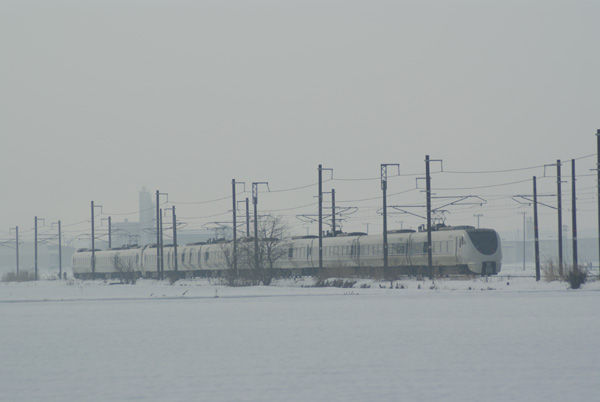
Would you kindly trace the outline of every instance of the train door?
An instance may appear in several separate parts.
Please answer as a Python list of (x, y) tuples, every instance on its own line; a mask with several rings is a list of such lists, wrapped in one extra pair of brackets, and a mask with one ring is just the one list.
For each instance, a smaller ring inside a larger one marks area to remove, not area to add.
[(309, 263), (309, 267), (312, 268), (316, 268), (313, 255), (314, 255), (313, 251), (314, 247), (314, 239), (311, 239), (308, 245), (307, 250), (307, 262)]
[(413, 237), (415, 237), (411, 234), (409, 234), (406, 244), (406, 257), (407, 263), (410, 267), (411, 266), (413, 265), (411, 255), (411, 251), (413, 247)]
[(356, 267), (360, 267), (361, 265), (360, 244), (360, 239), (358, 236), (357, 238), (352, 240), (351, 247), (351, 259), (353, 263), (354, 263)]

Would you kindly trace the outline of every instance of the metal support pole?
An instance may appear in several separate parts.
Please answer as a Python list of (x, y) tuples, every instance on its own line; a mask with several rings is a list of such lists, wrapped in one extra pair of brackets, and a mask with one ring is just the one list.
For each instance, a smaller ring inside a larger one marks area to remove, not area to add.
[(111, 249), (112, 247), (112, 239), (111, 222), (111, 218), (109, 215), (108, 220), (108, 248)]
[(250, 236), (250, 222), (249, 203), (249, 198), (247, 197), (245, 198), (246, 210), (246, 237), (249, 238)]
[(383, 258), (384, 270), (387, 270), (388, 266), (388, 248), (387, 225), (387, 166), (381, 164), (381, 187), (383, 194), (383, 234)]
[(254, 257), (255, 263), (255, 269), (259, 269), (259, 256), (258, 251), (259, 253), (258, 242), (258, 217), (257, 213), (258, 191), (257, 186), (253, 183), (252, 193), (254, 213), (254, 245), (255, 259)]
[(34, 232), (35, 237), (34, 244), (34, 278), (37, 282), (38, 278), (38, 218), (39, 217), (35, 216), (34, 221)]
[(92, 254), (91, 261), (92, 275), (92, 279), (96, 278), (95, 277), (95, 234), (94, 207), (94, 201), (91, 201), (91, 242)]
[(427, 216), (427, 243), (428, 265), (428, 269), (431, 280), (433, 278), (432, 250), (431, 229), (431, 187), (430, 164), (430, 159), (429, 155), (426, 155), (426, 194)]
[(322, 203), (323, 199), (322, 192), (322, 164), (319, 164), (318, 167), (318, 245), (319, 251), (318, 249), (319, 263), (319, 270), (322, 270), (323, 266), (322, 255), (323, 248), (322, 241), (323, 243), (322, 222)]
[(59, 279), (62, 279), (62, 241), (61, 226), (61, 222), (62, 221), (58, 220), (58, 245), (59, 265)]
[(576, 184), (575, 163), (575, 159), (572, 159), (572, 205), (572, 230), (573, 252), (573, 268), (574, 270), (578, 269), (577, 236), (576, 200)]
[(557, 159), (556, 163), (557, 177), (557, 207), (558, 223), (557, 221), (558, 229), (558, 254), (559, 276), (562, 277), (563, 275), (563, 253), (562, 226), (562, 200), (561, 177), (561, 161)]
[(16, 272), (18, 278), (19, 272), (19, 228), (20, 227), (16, 226)]
[(335, 189), (332, 189), (331, 191), (332, 203), (332, 233), (334, 238), (336, 235), (336, 223), (335, 216), (336, 212), (335, 205)]
[[(263, 184), (268, 187), (268, 182), (252, 182), (252, 196), (254, 208), (254, 235), (255, 263), (255, 268), (258, 269), (263, 268), (259, 266), (259, 255), (258, 234), (258, 215), (257, 211), (258, 197), (258, 185)], [(261, 258), (260, 263), (263, 263)]]
[(541, 276), (540, 273), (539, 248), (538, 220), (537, 201), (537, 189), (536, 178), (534, 175), (533, 180), (533, 198), (534, 220), (534, 233), (535, 261), (536, 277), (536, 281), (539, 281)]
[(162, 207), (159, 212), (160, 212), (159, 224), (160, 234), (159, 245), (160, 243), (160, 280), (164, 279), (164, 259), (163, 228), (163, 220), (162, 218), (163, 214)]
[(160, 206), (159, 197), (160, 195), (159, 190), (156, 190), (156, 251), (157, 279), (161, 279), (160, 262)]
[(176, 212), (174, 204), (172, 207), (173, 230), (173, 234), (174, 260), (174, 269), (177, 273), (178, 270), (178, 266), (177, 241), (177, 232), (176, 225), (177, 227)]
[(232, 267), (235, 275), (237, 278), (237, 216), (236, 211), (237, 213), (236, 190), (236, 183), (235, 179), (232, 179), (232, 209), (233, 231), (233, 246)]
[(598, 200), (597, 204), (598, 212), (598, 241), (599, 261), (598, 259), (599, 267), (599, 279), (600, 277), (600, 129), (597, 129), (596, 138), (597, 136), (597, 196)]

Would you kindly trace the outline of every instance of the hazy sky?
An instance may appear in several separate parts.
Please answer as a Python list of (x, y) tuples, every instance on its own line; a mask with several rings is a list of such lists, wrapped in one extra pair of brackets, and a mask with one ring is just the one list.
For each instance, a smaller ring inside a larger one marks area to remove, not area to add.
[[(600, 119), (600, 51), (600, 1), (165, 1), (4, 1), (0, 2), (0, 152), (1, 184), (0, 237), (7, 237), (11, 225), (31, 229), (34, 215), (71, 224), (89, 219), (89, 200), (94, 200), (116, 219), (136, 220), (138, 215), (115, 215), (137, 211), (137, 191), (144, 186), (166, 192), (179, 209), (179, 217), (191, 227), (229, 218), (230, 200), (201, 204), (186, 204), (229, 196), (232, 177), (247, 182), (268, 180), (272, 191), (316, 183), (318, 163), (334, 169), (334, 178), (378, 178), (380, 162), (400, 162), (402, 173), (424, 173), (424, 154), (443, 161), (445, 171), (475, 171), (527, 167), (594, 154)], [(479, 189), (471, 187), (525, 180), (544, 173), (543, 168), (506, 173), (484, 174), (435, 174), (432, 185), (438, 195), (479, 194), (489, 202), (484, 208), (464, 207), (451, 210), (447, 217), (450, 224), (475, 224), (474, 213), (483, 213), (482, 224), (513, 234), (520, 226), (519, 209), (509, 196), (531, 191), (531, 182)], [(325, 190), (335, 187), (340, 205), (361, 207), (345, 224), (347, 230), (379, 230), (380, 184), (376, 180), (326, 182)], [(594, 156), (578, 160), (581, 207), (580, 230), (595, 233)], [(295, 191), (259, 194), (259, 209), (283, 209), (315, 204), (315, 186)], [(391, 196), (388, 204), (423, 204), (423, 193), (418, 190)], [(293, 215), (316, 213), (315, 206), (272, 212), (285, 215), (301, 234), (306, 230)], [(414, 189), (414, 175), (390, 179), (389, 194)], [(392, 218), (391, 228), (419, 225), (420, 219), (401, 215)], [(554, 210), (540, 210), (548, 232), (555, 228)], [(554, 193), (554, 179), (542, 179), (540, 192)], [(72, 234), (88, 231), (88, 223), (72, 226)], [(564, 183), (565, 204), (570, 204), (570, 183)], [(563, 174), (570, 175), (570, 165), (563, 166)]]

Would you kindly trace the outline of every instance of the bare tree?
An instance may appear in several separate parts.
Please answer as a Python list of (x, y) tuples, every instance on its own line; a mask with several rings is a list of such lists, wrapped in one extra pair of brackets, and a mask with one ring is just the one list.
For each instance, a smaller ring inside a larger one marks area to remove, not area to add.
[(119, 274), (120, 283), (131, 284), (135, 284), (137, 279), (135, 270), (133, 262), (129, 259), (124, 260), (120, 258), (119, 253), (116, 253), (113, 257), (113, 265), (115, 269)]
[(238, 264), (243, 264), (251, 269), (254, 279), (261, 282), (265, 285), (269, 285), (276, 274), (276, 267), (277, 261), (286, 254), (289, 243), (287, 240), (287, 227), (280, 217), (267, 216), (260, 219), (258, 231), (258, 258), (256, 258), (256, 253), (253, 242), (248, 241), (240, 244), (238, 259)]
[(235, 286), (238, 281), (239, 277), (239, 272), (240, 260), (239, 256), (240, 252), (239, 247), (238, 250), (237, 267), (234, 268), (233, 259), (233, 244), (230, 242), (224, 242), (220, 244), (221, 251), (223, 254), (225, 263), (227, 268), (225, 272), (225, 278), (227, 282), (228, 286)]
[(289, 243), (286, 238), (287, 232), (287, 228), (281, 217), (276, 217), (269, 216), (264, 218), (259, 227), (259, 243), (262, 250), (262, 268), (260, 272), (260, 278), (264, 285), (269, 285), (275, 275), (275, 266), (278, 260), (286, 255)]

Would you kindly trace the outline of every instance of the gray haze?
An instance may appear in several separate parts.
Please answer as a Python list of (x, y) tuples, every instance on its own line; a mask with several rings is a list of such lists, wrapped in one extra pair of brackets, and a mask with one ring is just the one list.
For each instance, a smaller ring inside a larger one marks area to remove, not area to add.
[[(142, 187), (166, 192), (189, 228), (201, 228), (208, 221), (230, 219), (230, 200), (201, 204), (187, 204), (230, 195), (232, 179), (269, 182), (272, 191), (316, 183), (318, 163), (334, 169), (334, 178), (378, 178), (380, 162), (400, 162), (402, 173), (424, 174), (424, 154), (443, 160), (445, 171), (475, 171), (534, 166), (594, 154), (600, 107), (599, 1), (22, 1), (3, 0), (0, 4), (0, 158), (2, 199), (0, 238), (9, 238), (8, 228), (18, 224), (30, 239), (34, 215), (66, 223), (71, 237), (89, 231), (89, 201), (94, 200), (115, 220), (137, 220), (138, 192)], [(510, 195), (531, 192), (531, 182), (479, 189), (471, 187), (525, 180), (545, 172), (540, 168), (509, 173), (481, 174), (434, 174), (432, 186), (438, 195), (479, 194), (489, 202), (485, 207), (458, 207), (446, 216), (450, 224), (475, 224), (474, 214), (482, 213), (481, 224), (518, 238), (522, 218)], [(339, 205), (357, 206), (361, 209), (344, 224), (345, 230), (380, 231), (380, 184), (377, 180), (327, 182), (324, 190), (335, 186)], [(315, 226), (305, 227), (294, 215), (316, 213), (315, 186), (299, 190), (259, 195), (260, 210), (299, 208), (271, 212), (287, 216), (295, 233), (315, 232)], [(580, 191), (580, 231), (595, 236), (595, 156), (577, 160)], [(390, 204), (419, 204), (425, 196), (418, 190), (392, 195), (415, 187), (415, 175), (389, 179)], [(550, 237), (555, 227), (554, 210), (540, 209), (542, 231)], [(393, 216), (389, 228), (414, 227), (422, 223), (417, 217)], [(540, 179), (540, 192), (554, 193), (554, 178)], [(570, 183), (564, 183), (564, 205), (570, 205)], [(565, 210), (565, 225), (570, 225), (569, 210)], [(570, 175), (570, 165), (563, 165), (563, 174)]]

